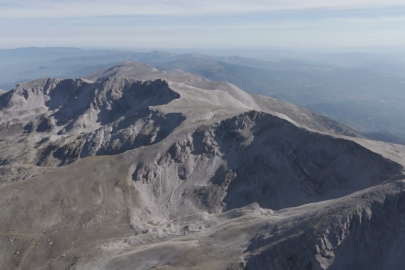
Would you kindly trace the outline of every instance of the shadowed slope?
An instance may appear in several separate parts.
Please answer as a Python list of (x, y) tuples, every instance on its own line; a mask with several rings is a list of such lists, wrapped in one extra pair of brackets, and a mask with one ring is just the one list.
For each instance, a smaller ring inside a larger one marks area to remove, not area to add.
[[(204, 81), (139, 81), (135, 78), (123, 78), (118, 76), (101, 78), (97, 81), (44, 79), (20, 85), (0, 98), (1, 165), (0, 170), (0, 243), (0, 264), (8, 269), (99, 269), (162, 269), (263, 270), (268, 268), (292, 270), (299, 269), (369, 269), (382, 270), (389, 264), (394, 270), (403, 265), (403, 214), (405, 147), (338, 135), (351, 130), (337, 130), (338, 126), (289, 103), (250, 95), (228, 83)], [(149, 77), (150, 68), (136, 73)]]
[[(192, 87), (204, 90), (219, 90), (227, 93), (234, 99), (234, 103), (244, 104), (243, 106), (251, 110), (264, 111), (281, 117), (285, 116), (289, 119), (300, 125), (316, 130), (329, 133), (357, 137), (362, 137), (359, 133), (337, 122), (322, 116), (313, 113), (307, 110), (287, 102), (264, 96), (248, 94), (231, 83), (219, 81), (211, 81), (207, 79), (178, 70), (164, 71), (159, 70), (147, 64), (133, 62), (129, 62), (106, 69), (99, 70), (90, 75), (84, 77), (93, 80), (102, 80), (109, 76), (129, 77), (141, 80), (161, 78), (166, 79), (171, 87), (177, 91), (185, 88), (188, 90)], [(211, 60), (194, 59), (189, 61), (209, 61)], [(213, 92), (211, 95), (215, 95)]]
[[(161, 140), (183, 121), (184, 117), (180, 113), (164, 115), (150, 107), (168, 103), (180, 97), (178, 93), (171, 90), (166, 82), (160, 80), (143, 82), (130, 79), (112, 77), (96, 83), (80, 80), (43, 79), (19, 85), (11, 91), (0, 98), (2, 120), (0, 128), (0, 132), (3, 136), (4, 151), (2, 157), (5, 162), (24, 162), (50, 166), (66, 164), (88, 155), (109, 154), (116, 154), (145, 145), (151, 144)], [(16, 136), (21, 136), (18, 142), (13, 141)], [(15, 151), (20, 147), (23, 153)]]

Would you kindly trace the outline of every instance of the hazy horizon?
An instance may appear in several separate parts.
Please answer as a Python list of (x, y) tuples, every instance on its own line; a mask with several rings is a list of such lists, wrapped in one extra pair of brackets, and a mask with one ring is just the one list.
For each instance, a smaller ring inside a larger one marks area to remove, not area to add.
[(260, 0), (232, 2), (228, 0), (222, 1), (175, 1), (161, 0), (152, 2), (142, 0), (132, 1), (124, 0), (111, 2), (107, 1), (84, 1), (20, 0), (16, 1), (0, 0), (0, 48), (39, 47), (70, 47), (120, 49), (134, 49), (149, 48), (165, 50), (198, 48), (203, 49), (303, 49), (308, 50), (323, 49), (350, 50), (388, 48), (402, 48), (405, 44), (405, 2), (392, 0), (383, 2), (358, 0), (352, 1), (309, 1), (301, 2), (292, 0), (284, 1), (264, 1)]

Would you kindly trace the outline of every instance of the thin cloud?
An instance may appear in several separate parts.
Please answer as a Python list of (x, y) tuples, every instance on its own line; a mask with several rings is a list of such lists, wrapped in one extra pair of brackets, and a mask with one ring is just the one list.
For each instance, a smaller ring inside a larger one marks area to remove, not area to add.
[(399, 16), (401, 17), (395, 16), (391, 16), (393, 17), (385, 17), (365, 18), (356, 17), (340, 18), (332, 20), (330, 21), (332, 22), (339, 23), (360, 24), (387, 24), (392, 23), (396, 24), (401, 23), (405, 23), (405, 16)]
[(164, 0), (117, 0), (113, 2), (109, 0), (58, 0), (0, 0), (0, 47), (43, 46), (51, 46), (134, 47), (150, 47), (164, 46), (173, 48), (202, 46), (221, 47), (264, 47), (268, 46), (307, 47), (330, 47), (375, 46), (383, 44), (394, 46), (404, 46), (404, 27), (405, 17), (402, 12), (405, 8), (405, 1), (348, 0), (336, 1), (258, 0), (241, 1), (219, 0), (203, 0), (199, 1), (183, 0), (174, 1)]
[(313, 0), (305, 1), (299, 0), (260, 0), (238, 1), (224, 0), (220, 1), (206, 0), (197, 1), (193, 0), (179, 0), (175, 1), (163, 0), (118, 0), (114, 1), (106, 0), (58, 0), (0, 0), (0, 18), (62, 18), (85, 17), (114, 16), (157, 15), (176, 15), (181, 16), (198, 15), (235, 14), (285, 10), (316, 9), (343, 9), (376, 8), (405, 7), (405, 2), (402, 0), (390, 0), (384, 1), (378, 0), (343, 0), (339, 1)]

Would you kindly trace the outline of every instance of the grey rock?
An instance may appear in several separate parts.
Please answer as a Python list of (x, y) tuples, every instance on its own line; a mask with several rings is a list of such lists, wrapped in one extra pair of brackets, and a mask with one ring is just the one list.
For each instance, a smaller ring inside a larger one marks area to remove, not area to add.
[(405, 202), (405, 146), (366, 140), (352, 130), (283, 101), (248, 94), (228, 83), (209, 81), (190, 74), (161, 72), (149, 66), (129, 63), (77, 80), (41, 79), (21, 84), (0, 97), (0, 242), (11, 241), (12, 245), (0, 245), (0, 263), (7, 269), (253, 269), (402, 269), (404, 262)]

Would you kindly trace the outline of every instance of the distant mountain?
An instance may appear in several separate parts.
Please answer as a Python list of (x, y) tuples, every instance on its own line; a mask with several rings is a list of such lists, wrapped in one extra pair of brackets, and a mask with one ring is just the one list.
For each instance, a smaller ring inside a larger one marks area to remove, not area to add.
[(364, 137), (365, 135), (367, 138), (379, 141), (388, 142), (405, 145), (405, 139), (398, 138), (397, 136), (387, 133), (373, 133), (369, 132), (371, 133), (364, 133)]
[(405, 123), (402, 119), (403, 115), (403, 110), (399, 105), (402, 101), (400, 99), (394, 102), (399, 104), (391, 107), (384, 103), (376, 104), (369, 104), (361, 102), (340, 102), (335, 104), (325, 103), (311, 104), (313, 105), (305, 106), (310, 110), (346, 124), (351, 127), (365, 134), (369, 134), (373, 138), (375, 134), (390, 134), (393, 136), (384, 136), (384, 141), (388, 140), (390, 142), (397, 143), (405, 140)]
[(404, 104), (405, 98), (402, 93), (403, 85), (403, 78), (396, 76), (390, 76), (362, 69), (350, 69), (323, 65), (318, 66), (311, 64), (304, 65), (299, 63), (287, 62), (268, 63), (267, 65), (257, 63), (257, 67), (252, 67), (250, 61), (234, 61), (232, 64), (210, 59), (192, 58), (163, 63), (156, 67), (166, 70), (179, 69), (202, 76), (215, 81), (229, 81), (247, 92), (270, 96), (290, 102), (315, 112), (332, 118), (362, 132), (388, 132), (400, 138), (405, 139), (405, 114)]
[[(180, 71), (161, 71), (147, 64), (130, 62), (107, 69), (94, 72), (83, 80), (39, 79), (31, 82), (19, 84), (11, 91), (2, 96), (0, 100), (0, 108), (3, 108), (3, 130), (0, 134), (7, 138), (11, 134), (20, 133), (29, 136), (14, 146), (11, 141), (4, 139), (5, 146), (12, 145), (10, 149), (3, 152), (3, 164), (20, 161), (20, 162), (51, 166), (67, 164), (87, 155), (120, 153), (146, 143), (149, 139), (143, 142), (135, 142), (135, 137), (129, 136), (133, 131), (128, 130), (126, 117), (131, 116), (132, 121), (140, 121), (141, 127), (149, 121), (160, 122), (148, 128), (166, 134), (177, 125), (181, 123), (182, 114), (171, 114), (166, 117), (148, 107), (168, 103), (179, 96), (167, 88), (167, 93), (162, 93), (164, 86), (159, 84), (161, 79), (169, 81), (181, 89), (192, 87), (203, 90), (215, 90), (220, 91), (213, 101), (207, 101), (198, 106), (206, 107), (218, 103), (217, 107), (226, 104), (230, 107), (239, 107), (251, 110), (258, 110), (284, 118), (298, 125), (317, 131), (356, 137), (363, 137), (355, 131), (339, 123), (315, 114), (289, 103), (267, 97), (247, 94), (233, 85), (225, 82), (213, 82), (201, 77)], [(19, 119), (24, 122), (17, 124), (6, 121), (11, 118)], [(161, 139), (157, 132), (151, 140)], [(33, 140), (42, 143), (33, 147)], [(114, 136), (105, 136), (109, 132), (113, 132)], [(32, 111), (38, 111), (38, 115), (32, 115)], [(136, 80), (154, 82), (140, 83)], [(161, 89), (158, 96), (155, 89)], [(52, 135), (52, 141), (46, 138)], [(121, 141), (118, 146), (115, 139)], [(162, 131), (163, 126), (169, 130)], [(17, 147), (22, 147), (17, 152)]]
[[(178, 69), (204, 77), (212, 81), (227, 81), (250, 93), (264, 95), (290, 102), (338, 121), (356, 130), (363, 132), (389, 133), (401, 139), (405, 139), (405, 114), (403, 88), (404, 77), (399, 75), (402, 71), (389, 68), (391, 62), (384, 61), (384, 66), (378, 65), (378, 61), (370, 62), (365, 61), (363, 56), (349, 55), (326, 55), (324, 59), (311, 56), (306, 60), (283, 58), (273, 61), (265, 61), (235, 56), (213, 56), (194, 53), (177, 54), (158, 51), (146, 52), (141, 52), (110, 50), (83, 50), (64, 48), (29, 48), (27, 49), (0, 51), (0, 55), (8, 55), (0, 65), (0, 88), (9, 90), (14, 87), (16, 83), (30, 80), (41, 77), (74, 78), (80, 78), (97, 70), (111, 67), (129, 61), (135, 61), (150, 64), (161, 70), (169, 71)], [(394, 62), (394, 66), (400, 68), (402, 64)]]
[(227, 82), (214, 82), (202, 77), (179, 71), (162, 71), (146, 64), (130, 62), (95, 72), (83, 79), (42, 79), (21, 83), (0, 97), (0, 265), (5, 269), (194, 269), (198, 270), (249, 269), (400, 269), (404, 265), (405, 175), (405, 147), (365, 139), (346, 127), (292, 104), (269, 97), (249, 94)]
[(158, 78), (178, 82), (182, 82), (187, 83), (192, 85), (201, 82), (205, 82), (210, 80), (203, 77), (189, 73), (179, 70), (163, 71), (156, 68), (148, 64), (143, 63), (139, 62), (133, 62), (127, 61), (127, 62), (105, 69), (97, 70), (90, 74), (83, 77), (83, 78), (94, 81), (102, 81), (107, 78), (115, 76), (118, 77), (129, 77), (141, 80), (153, 80)]
[[(84, 78), (95, 81), (101, 81), (111, 76), (125, 77), (129, 77), (141, 80), (147, 80), (159, 78), (175, 82), (185, 83), (203, 89), (222, 89), (220, 90), (242, 93), (242, 89), (237, 89), (235, 86), (225, 82), (217, 81), (210, 82), (208, 79), (189, 73), (185, 73), (180, 69), (176, 69), (165, 71), (160, 70), (149, 65), (136, 62), (129, 62), (106, 69), (102, 69), (84, 77)], [(268, 97), (257, 95), (248, 96), (244, 93), (242, 97), (246, 100), (254, 98), (256, 103), (260, 106), (261, 110), (269, 112), (276, 110), (277, 113), (281, 113), (286, 115), (298, 123), (317, 130), (331, 133), (357, 137), (362, 137), (359, 133), (337, 122), (322, 116), (314, 114), (304, 109), (289, 103), (278, 100)]]

